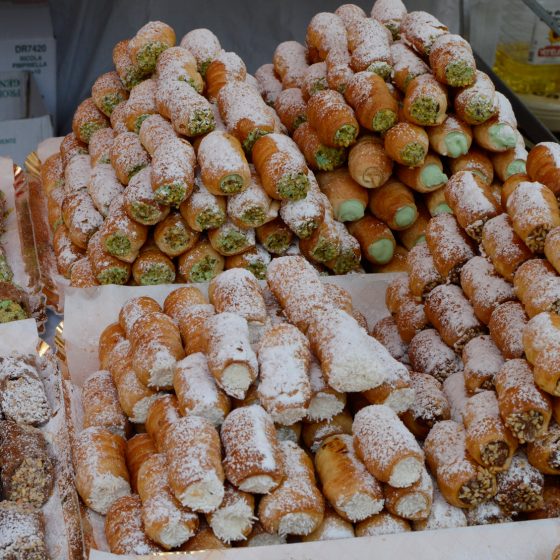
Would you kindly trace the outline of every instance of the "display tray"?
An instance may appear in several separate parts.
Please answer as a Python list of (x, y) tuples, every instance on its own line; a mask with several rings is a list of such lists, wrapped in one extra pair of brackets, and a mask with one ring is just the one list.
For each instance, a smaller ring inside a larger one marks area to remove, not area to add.
[[(412, 558), (419, 560), (530, 560), (549, 560), (553, 550), (560, 541), (560, 523), (557, 519), (509, 523), (499, 525), (417, 532), (375, 537), (365, 537), (343, 540), (252, 548), (238, 548), (222, 551), (198, 551), (194, 557), (207, 560), (242, 558), (248, 560), (265, 558), (272, 559), (310, 560), (317, 558), (328, 560), (369, 558), (373, 560)], [(149, 295), (161, 303), (168, 293), (176, 289), (176, 285), (141, 287), (111, 286), (86, 289), (68, 289), (66, 295), (64, 334), (65, 349), (70, 379), (66, 386), (72, 397), (72, 415), (75, 428), (80, 429), (79, 388), (90, 374), (98, 369), (97, 344), (99, 334), (110, 323), (116, 320), (122, 304), (132, 296)], [(332, 282), (344, 287), (351, 294), (355, 306), (366, 318), (370, 327), (378, 320), (388, 314), (384, 303), (386, 286), (396, 274), (357, 275), (322, 278), (324, 282)], [(148, 559), (155, 556), (121, 556), (108, 553), (103, 530), (103, 517), (88, 510), (84, 514), (84, 529), (90, 560), (107, 560), (114, 558)], [(190, 553), (162, 553), (157, 555), (181, 559), (193, 558)], [(206, 293), (207, 285), (201, 284), (196, 286)]]

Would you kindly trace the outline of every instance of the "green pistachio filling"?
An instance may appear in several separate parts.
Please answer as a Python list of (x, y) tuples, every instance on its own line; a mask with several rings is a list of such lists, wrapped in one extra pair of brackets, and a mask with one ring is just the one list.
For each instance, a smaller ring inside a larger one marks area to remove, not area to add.
[(182, 74), (184, 75), (179, 75), (177, 79), (184, 82), (188, 83), (197, 93), (202, 93), (203, 89), (203, 84), (194, 80), (191, 76), (187, 74)]
[(488, 177), (484, 172), (478, 169), (468, 169), (469, 171), (480, 178), (484, 183), (489, 184)]
[(115, 266), (113, 267), (109, 267), (101, 272), (97, 275), (97, 279), (99, 283), (104, 285), (109, 284), (114, 284), (123, 285), (128, 281), (129, 275), (128, 269)]
[(474, 73), (475, 69), (466, 60), (457, 60), (449, 63), (445, 69), (445, 74), (448, 85), (455, 87), (463, 87), (469, 85), (473, 82), (475, 74)]
[(250, 227), (258, 227), (264, 223), (266, 219), (267, 215), (265, 211), (260, 207), (252, 207), (243, 212), (241, 216), (241, 221), (246, 225)]
[(238, 174), (231, 174), (223, 177), (220, 181), (219, 186), (221, 191), (225, 194), (234, 194), (240, 192), (244, 186), (244, 182), (242, 177)]
[(475, 123), (482, 123), (488, 120), (494, 114), (494, 106), (493, 99), (490, 99), (483, 95), (474, 95), (469, 102), (466, 108), (466, 112), (470, 119)]
[(420, 96), (411, 105), (410, 112), (416, 121), (424, 125), (432, 125), (436, 123), (439, 111), (439, 103), (434, 99), (430, 97)]
[(412, 142), (407, 144), (400, 154), (402, 161), (405, 165), (411, 166), (413, 167), (421, 164), (425, 157), (426, 153), (425, 147), (416, 142)]
[(196, 222), (199, 227), (202, 231), (209, 229), (215, 229), (221, 226), (225, 221), (226, 216), (224, 212), (219, 208), (207, 208), (200, 212), (196, 217)]
[(11, 282), (13, 278), (13, 272), (9, 264), (8, 264), (6, 256), (0, 253), (0, 282)]
[(342, 148), (336, 148), (322, 145), (315, 153), (315, 162), (318, 169), (322, 171), (331, 171), (343, 165), (346, 160), (346, 151)]
[(358, 134), (358, 130), (355, 126), (351, 125), (344, 125), (338, 129), (335, 134), (334, 141), (335, 145), (345, 147), (347, 147), (354, 142)]
[(191, 241), (191, 236), (182, 225), (176, 225), (167, 229), (163, 237), (163, 244), (172, 252), (178, 254), (187, 249)]
[(294, 119), (293, 123), (293, 127), (294, 131), (296, 129), (302, 124), (307, 121), (307, 119), (306, 115), (299, 115)]
[(155, 263), (149, 266), (147, 271), (142, 274), (140, 278), (140, 285), (152, 285), (173, 283), (175, 279), (175, 274), (174, 270), (165, 264), (161, 263)]
[(207, 70), (209, 66), (212, 62), (212, 59), (207, 59), (200, 63), (198, 70), (202, 77), (205, 77)]
[(314, 259), (320, 262), (327, 262), (334, 259), (338, 256), (339, 252), (339, 247), (329, 239), (320, 235), (315, 245), (311, 251), (311, 254)]
[(242, 144), (245, 152), (250, 154), (256, 141), (261, 137), (270, 133), (270, 131), (266, 131), (256, 128), (249, 133), (247, 137)]
[(151, 73), (155, 70), (157, 59), (162, 52), (168, 48), (168, 45), (160, 41), (153, 41), (143, 46), (137, 53), (137, 62), (140, 69), (146, 73)]
[(264, 262), (260, 261), (256, 261), (247, 264), (246, 269), (253, 273), (256, 278), (260, 280), (266, 279), (267, 266)]
[(288, 248), (291, 242), (291, 236), (286, 232), (279, 232), (269, 235), (263, 244), (266, 249), (271, 253), (276, 254), (281, 254), (285, 252)]
[(131, 248), (131, 243), (129, 238), (121, 233), (115, 233), (107, 238), (105, 241), (105, 247), (108, 253), (117, 257), (121, 257), (130, 254)]
[(101, 105), (102, 110), (107, 116), (111, 115), (115, 107), (125, 100), (123, 96), (119, 93), (109, 93), (102, 98)]
[(53, 233), (64, 223), (61, 217), (54, 222), (52, 229)]
[(218, 244), (220, 248), (220, 252), (227, 255), (231, 255), (236, 253), (243, 249), (247, 244), (247, 237), (241, 232), (233, 229), (222, 233), (218, 241)]
[(285, 173), (278, 182), (277, 187), (278, 193), (283, 199), (298, 200), (305, 199), (309, 188), (309, 181), (307, 175), (303, 173)]
[(391, 22), (386, 22), (385, 25), (391, 32), (392, 36), (395, 41), (399, 39), (400, 29), (400, 25), (399, 23)]
[(418, 245), (421, 244), (426, 243), (426, 239), (425, 234), (420, 234), (422, 235), (419, 235), (414, 244), (414, 245)]
[(348, 250), (343, 250), (340, 254), (335, 260), (332, 269), (335, 274), (346, 274), (349, 272), (358, 268), (360, 264), (360, 260), (354, 251)]
[(160, 186), (154, 193), (154, 198), (163, 204), (171, 206), (178, 206), (187, 198), (187, 190), (186, 185), (182, 182), (177, 181), (170, 184)]
[(369, 245), (368, 250), (369, 255), (372, 257), (377, 264), (385, 264), (389, 262), (393, 257), (394, 249), (393, 245), (389, 239), (379, 239)]
[(342, 94), (344, 94), (346, 90), (347, 86), (346, 82), (341, 84), (337, 86), (337, 91)]
[(325, 90), (328, 86), (325, 78), (320, 78), (313, 83), (310, 89), (310, 94), (313, 95), (319, 91)]
[(424, 187), (432, 189), (438, 187), (442, 185), (446, 182), (448, 178), (446, 174), (440, 169), (438, 165), (434, 164), (427, 164), (422, 170), (420, 174), (420, 180)]
[(11, 300), (0, 300), (0, 323), (6, 323), (18, 320), (23, 320), (28, 318), (26, 313), (20, 304)]
[(383, 133), (393, 126), (397, 120), (397, 116), (395, 112), (389, 109), (380, 109), (375, 115), (372, 120), (372, 129), (377, 132)]
[(462, 155), (465, 155), (468, 151), (469, 147), (466, 135), (463, 132), (455, 131), (447, 134), (444, 141), (445, 145), (447, 149), (447, 155), (452, 158), (456, 158)]
[(80, 134), (80, 139), (82, 139), (85, 143), (89, 143), (91, 137), (96, 131), (102, 129), (100, 128), (105, 128), (105, 123), (102, 123), (94, 121), (90, 121), (82, 125), (79, 130)]
[(526, 173), (526, 162), (523, 160), (515, 160), (509, 164), (506, 169), (506, 179), (515, 174)]
[(343, 202), (335, 209), (336, 219), (342, 222), (350, 222), (355, 221), (361, 219), (364, 215), (365, 208), (362, 202), (356, 199), (350, 199)]
[(129, 69), (126, 75), (122, 80), (123, 84), (127, 90), (130, 90), (137, 85), (143, 80), (144, 74), (139, 68), (134, 67)]
[(148, 165), (144, 163), (143, 163), (132, 167), (128, 174), (129, 179), (130, 179), (137, 173), (143, 169)]
[(146, 113), (137, 117), (134, 122), (134, 133), (139, 134), (142, 123), (152, 114), (150, 113)]
[(408, 205), (400, 208), (396, 211), (394, 218), (395, 222), (399, 228), (406, 228), (413, 224), (417, 217), (417, 211), (415, 206)]
[(217, 258), (210, 256), (206, 256), (195, 264), (191, 269), (189, 276), (190, 281), (197, 283), (209, 281), (216, 276), (219, 271), (219, 262)]
[(296, 227), (296, 234), (299, 238), (304, 239), (309, 238), (312, 234), (319, 226), (319, 222), (314, 219), (304, 221)]
[(204, 134), (211, 131), (215, 128), (215, 121), (214, 116), (210, 110), (200, 109), (194, 111), (189, 121), (187, 128), (187, 136), (196, 136)]
[(440, 214), (447, 213), (451, 214), (453, 213), (451, 208), (450, 208), (448, 204), (442, 202), (442, 203), (438, 204), (432, 211), (432, 216), (434, 217)]
[(133, 216), (139, 223), (146, 225), (151, 225), (157, 223), (161, 214), (160, 210), (156, 206), (142, 202), (137, 201), (132, 203), (131, 208)]
[(512, 148), (516, 145), (517, 138), (514, 129), (509, 124), (503, 123), (496, 123), (498, 124), (491, 125), (488, 130), (488, 136), (493, 147), (504, 150)]
[(367, 69), (367, 71), (371, 72), (378, 75), (386, 81), (391, 75), (392, 71), (392, 66), (385, 62), (381, 61), (376, 61), (370, 65)]

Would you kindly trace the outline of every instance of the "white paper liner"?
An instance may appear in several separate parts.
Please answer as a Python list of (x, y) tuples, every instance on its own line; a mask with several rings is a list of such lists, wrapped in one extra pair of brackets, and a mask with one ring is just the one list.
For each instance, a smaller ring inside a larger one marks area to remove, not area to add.
[(59, 152), (60, 150), (60, 145), (64, 137), (52, 137), (46, 139), (39, 143), (36, 152), (39, 159), (42, 164), (48, 157)]

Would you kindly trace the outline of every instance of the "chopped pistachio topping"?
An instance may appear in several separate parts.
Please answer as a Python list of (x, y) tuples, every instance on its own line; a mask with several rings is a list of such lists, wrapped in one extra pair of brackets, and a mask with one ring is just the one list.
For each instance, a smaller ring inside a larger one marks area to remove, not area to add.
[(154, 192), (154, 196), (157, 201), (163, 204), (171, 206), (178, 206), (186, 199), (187, 191), (186, 185), (182, 182), (176, 182), (161, 186)]
[(474, 95), (471, 99), (466, 108), (466, 112), (472, 121), (478, 123), (482, 123), (489, 119), (494, 114), (494, 105), (493, 100), (483, 95)]
[(412, 142), (407, 144), (400, 154), (402, 160), (405, 165), (412, 166), (416, 166), (420, 164), (424, 160), (426, 153), (425, 149), (420, 143)]
[(343, 165), (346, 159), (346, 151), (342, 148), (338, 148), (321, 145), (321, 146), (315, 153), (315, 161), (318, 169), (324, 171), (331, 171)]
[(220, 248), (220, 252), (224, 254), (229, 255), (233, 254), (237, 252), (241, 249), (246, 246), (247, 242), (246, 236), (242, 232), (232, 229), (227, 231), (223, 232), (219, 239), (218, 243)]
[(392, 71), (392, 66), (385, 62), (381, 61), (376, 61), (370, 65), (367, 69), (367, 71), (371, 72), (378, 75), (386, 81), (391, 75)]
[(474, 73), (475, 69), (466, 60), (455, 60), (457, 61), (452, 61), (446, 66), (445, 71), (446, 78), (448, 85), (455, 87), (463, 87), (469, 85), (473, 82), (475, 75)]
[(357, 126), (350, 125), (343, 125), (336, 131), (334, 139), (334, 143), (338, 146), (346, 147), (352, 144), (357, 136), (358, 132)]
[(205, 77), (207, 70), (212, 61), (212, 59), (205, 59), (200, 65), (198, 69), (198, 70), (202, 77)]
[(248, 134), (247, 138), (243, 142), (242, 144), (245, 151), (250, 154), (255, 143), (259, 138), (270, 133), (270, 131), (266, 131), (256, 128)]
[(312, 233), (316, 230), (320, 223), (316, 220), (311, 219), (304, 222), (297, 227), (296, 235), (300, 238), (303, 239), (310, 237)]
[(129, 254), (131, 250), (131, 243), (129, 238), (125, 235), (121, 233), (115, 233), (107, 238), (105, 242), (105, 247), (108, 253), (117, 257), (125, 256)]
[(82, 139), (85, 143), (89, 143), (91, 137), (96, 131), (106, 127), (104, 122), (91, 121), (82, 125), (79, 130), (80, 134), (80, 139)]
[(291, 242), (291, 237), (288, 232), (283, 231), (269, 235), (263, 244), (266, 249), (271, 253), (276, 254), (281, 254), (285, 252), (288, 248)]
[(97, 279), (100, 284), (115, 284), (122, 285), (126, 283), (128, 279), (129, 275), (128, 269), (115, 266), (116, 267), (109, 267), (101, 272), (97, 275)]
[(325, 78), (320, 78), (313, 83), (310, 89), (310, 94), (313, 95), (319, 91), (325, 90), (328, 86)]
[(175, 279), (175, 271), (164, 263), (154, 263), (149, 266), (148, 270), (143, 273), (140, 278), (140, 285), (152, 285), (173, 283)]
[(395, 112), (389, 109), (380, 109), (375, 115), (372, 120), (372, 130), (382, 133), (386, 131), (393, 126), (394, 126), (397, 121), (397, 116)]
[(112, 92), (108, 94), (103, 97), (101, 104), (102, 111), (108, 116), (110, 116), (117, 105), (124, 101), (124, 97), (119, 93)]
[(232, 194), (240, 192), (243, 188), (244, 184), (243, 179), (239, 174), (231, 174), (223, 177), (220, 181), (220, 190), (225, 194)]
[(216, 276), (219, 271), (218, 268), (219, 262), (217, 258), (208, 255), (192, 266), (189, 277), (190, 281), (197, 283), (209, 281)]
[(182, 250), (187, 248), (191, 240), (190, 235), (182, 225), (177, 225), (167, 228), (163, 237), (163, 241), (166, 247), (168, 247), (174, 253)]
[(336, 258), (339, 252), (339, 247), (329, 239), (321, 236), (319, 236), (317, 242), (311, 251), (313, 258), (320, 262), (326, 262)]
[(11, 282), (13, 278), (13, 272), (7, 260), (6, 256), (0, 253), (0, 282)]
[(260, 207), (252, 207), (242, 213), (241, 217), (241, 221), (246, 225), (250, 227), (258, 227), (264, 223), (266, 219), (267, 215), (265, 211)]
[(196, 110), (191, 117), (188, 125), (187, 136), (196, 136), (204, 134), (211, 131), (215, 128), (215, 120), (211, 110)]
[(155, 70), (157, 59), (162, 52), (168, 48), (168, 45), (160, 41), (153, 41), (143, 46), (137, 53), (137, 62), (140, 69), (144, 72), (151, 73)]
[(10, 300), (0, 300), (0, 323), (5, 323), (14, 321), (27, 319), (28, 317), (25, 311), (20, 304), (14, 301)]
[(432, 125), (436, 123), (439, 111), (439, 103), (433, 98), (424, 96), (420, 96), (411, 104), (410, 111), (415, 120), (424, 125)]
[(161, 214), (161, 213), (157, 207), (153, 205), (138, 201), (132, 203), (131, 208), (134, 219), (141, 223), (145, 225), (151, 225), (154, 223), (156, 223)]
[(267, 266), (264, 262), (260, 261), (254, 261), (246, 265), (247, 270), (253, 273), (257, 279), (262, 280), (266, 279)]
[(136, 119), (134, 123), (134, 130), (136, 134), (139, 134), (142, 123), (152, 114), (150, 113), (145, 113), (136, 118)]
[(277, 189), (280, 196), (285, 199), (296, 200), (300, 200), (306, 197), (309, 186), (309, 181), (307, 175), (303, 173), (287, 173), (282, 176), (277, 185)]
[(199, 213), (196, 217), (196, 222), (201, 229), (201, 230), (214, 229), (218, 228), (224, 223), (226, 218), (225, 214), (221, 209), (217, 208), (207, 208)]
[(346, 250), (348, 251), (342, 251), (339, 256), (335, 260), (332, 269), (335, 274), (346, 274), (349, 272), (358, 268), (360, 264), (360, 260), (358, 256), (352, 251)]

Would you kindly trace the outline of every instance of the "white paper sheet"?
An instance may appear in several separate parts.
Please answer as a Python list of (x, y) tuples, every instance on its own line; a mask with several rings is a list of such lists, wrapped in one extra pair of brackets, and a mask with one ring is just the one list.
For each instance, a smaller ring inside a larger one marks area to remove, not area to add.
[(22, 354), (26, 355), (35, 353), (39, 339), (35, 319), (25, 319), (27, 320), (16, 321), (8, 323), (0, 324), (0, 356), (8, 356), (14, 353)]
[(43, 162), (49, 157), (54, 154), (60, 151), (60, 145), (64, 137), (51, 137), (53, 138), (48, 138), (39, 143), (37, 150), (37, 154), (40, 161)]
[[(162, 303), (167, 295), (179, 286), (173, 285), (135, 287), (109, 285), (85, 289), (68, 288), (65, 293), (65, 305), (64, 334), (68, 367), (72, 381), (81, 387), (86, 378), (97, 370), (99, 365), (97, 353), (99, 336), (105, 327), (118, 320), (118, 315), (122, 306), (129, 298), (141, 295), (147, 295)], [(338, 284), (347, 289), (352, 296), (355, 306), (366, 318), (370, 327), (377, 321), (388, 314), (385, 305), (385, 292), (387, 284), (395, 275), (395, 273), (370, 275), (360, 274), (345, 276), (324, 277), (324, 281)], [(196, 284), (203, 292), (207, 292), (207, 284)]]

